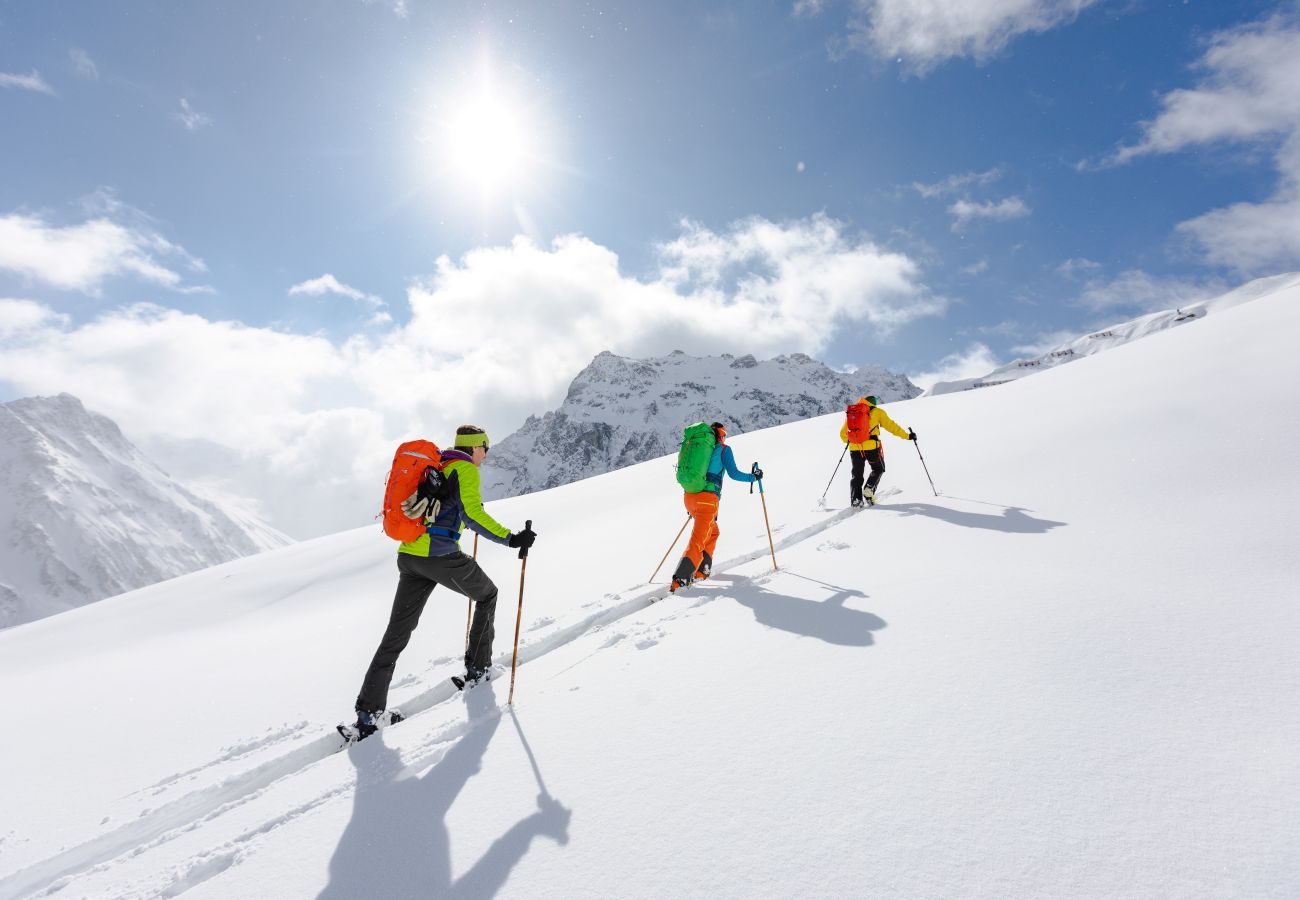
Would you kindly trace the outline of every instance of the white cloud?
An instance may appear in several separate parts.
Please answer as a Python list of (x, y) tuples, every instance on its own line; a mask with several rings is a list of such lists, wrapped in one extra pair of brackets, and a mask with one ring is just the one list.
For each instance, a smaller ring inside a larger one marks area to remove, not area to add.
[(194, 110), (186, 97), (180, 99), (181, 112), (175, 114), (174, 118), (181, 123), (188, 131), (195, 131), (212, 124), (212, 120), (207, 115)]
[(939, 382), (946, 382), (982, 376), (997, 368), (1002, 364), (988, 346), (982, 343), (973, 343), (964, 350), (944, 357), (938, 362), (933, 370), (908, 376), (912, 382), (923, 389), (927, 389)]
[(1069, 278), (1073, 278), (1083, 273), (1094, 271), (1101, 268), (1101, 264), (1095, 261), (1080, 257), (1068, 259), (1059, 265), (1056, 270), (1058, 274)]
[(981, 274), (989, 269), (989, 263), (987, 259), (980, 259), (978, 262), (962, 268), (961, 271), (966, 274), (975, 275)]
[[(128, 274), (180, 291), (206, 290), (182, 285), (183, 276), (158, 260), (164, 257), (175, 258), (192, 271), (205, 271), (204, 263), (146, 226), (136, 223), (116, 221), (102, 214), (76, 225), (55, 226), (34, 215), (13, 213), (0, 218), (0, 268), (56, 288), (97, 294), (106, 278)], [(125, 207), (110, 200), (111, 209), (122, 211)]]
[(1195, 68), (1202, 74), (1195, 88), (1174, 90), (1162, 98), (1159, 116), (1143, 125), (1143, 135), (1137, 143), (1119, 148), (1109, 162), (1118, 165), (1144, 156), (1174, 152), (1206, 144), (1228, 142), (1276, 145), (1274, 160), (1279, 176), (1273, 196), (1260, 203), (1243, 202), (1211, 211), (1180, 224), (1177, 229), (1201, 245), (1208, 262), (1250, 272), (1295, 266), (1300, 260), (1300, 25), (1295, 16), (1279, 16), (1215, 34)]
[(965, 190), (972, 186), (984, 186), (1002, 177), (1003, 171), (1001, 167), (995, 167), (983, 172), (970, 172), (952, 175), (938, 182), (927, 184), (913, 181), (912, 188), (923, 197), (927, 199), (933, 199), (954, 194)]
[(818, 352), (843, 330), (888, 332), (918, 317), (942, 314), (947, 303), (927, 290), (913, 260), (846, 233), (842, 225), (824, 216), (780, 224), (752, 218), (720, 233), (686, 222), (681, 237), (660, 247), (660, 272), (644, 280), (622, 274), (616, 254), (582, 236), (565, 236), (544, 247), (520, 237), (507, 246), (479, 248), (456, 260), (441, 257), (432, 276), (408, 289), (409, 323), (339, 343), (146, 306), (116, 310), (78, 326), (37, 318), (18, 340), (0, 340), (0, 378), (26, 393), (74, 393), (153, 447), (185, 448), (167, 456), (180, 475), (192, 459), (218, 460), (242, 493), (262, 499), (281, 527), (301, 536), (363, 524), (373, 511), (375, 485), (399, 439), (421, 434), (444, 440), (456, 424), (475, 420), (501, 438), (528, 414), (556, 406), (573, 376), (601, 349), (628, 355), (664, 354), (676, 348), (700, 354)]
[(38, 302), (22, 299), (0, 298), (0, 338), (11, 338), (23, 333), (39, 329), (53, 323), (67, 323), (67, 317), (58, 315), (52, 310)]
[(792, 10), (792, 14), (797, 18), (808, 17), (816, 17), (822, 12), (825, 4), (825, 0), (795, 0)]
[(97, 80), (100, 74), (97, 65), (87, 52), (79, 48), (73, 48), (68, 52), (75, 72), (82, 77), (93, 80)]
[(1023, 34), (1040, 33), (1073, 21), (1080, 13), (1099, 0), (855, 0), (856, 15), (851, 24), (851, 44), (886, 59), (898, 59), (912, 72), (922, 75), (950, 59), (968, 56), (981, 63), (1001, 53), (1012, 40)]
[(13, 87), (52, 95), (56, 93), (37, 71), (33, 70), (30, 74), (26, 75), (7, 73), (0, 73), (0, 87)]
[(380, 297), (364, 292), (340, 282), (330, 272), (319, 277), (291, 286), (288, 292), (291, 296), (305, 295), (310, 296), (324, 296), (328, 294), (343, 296), (369, 307), (372, 313), (369, 324), (374, 325), (385, 325), (392, 322), (392, 317), (386, 310), (386, 305)]
[(106, 278), (128, 274), (183, 292), (205, 291), (210, 289), (182, 285), (183, 276), (158, 260), (163, 257), (175, 257), (184, 267), (197, 272), (207, 271), (203, 262), (163, 237), (148, 224), (147, 217), (117, 201), (109, 193), (99, 192), (86, 200), (87, 213), (93, 217), (78, 225), (56, 226), (35, 215), (16, 213), (0, 217), (0, 268), (57, 288), (97, 294)]
[(977, 202), (963, 199), (955, 202), (948, 207), (948, 212), (954, 219), (952, 231), (961, 231), (973, 221), (983, 219), (995, 221), (1006, 221), (1031, 215), (1031, 210), (1017, 195), (999, 201)]
[(1094, 280), (1087, 283), (1073, 304), (1098, 312), (1121, 311), (1144, 313), (1180, 307), (1224, 293), (1228, 288), (1223, 282), (1215, 280), (1201, 281), (1158, 277), (1139, 270), (1128, 270), (1109, 280)]

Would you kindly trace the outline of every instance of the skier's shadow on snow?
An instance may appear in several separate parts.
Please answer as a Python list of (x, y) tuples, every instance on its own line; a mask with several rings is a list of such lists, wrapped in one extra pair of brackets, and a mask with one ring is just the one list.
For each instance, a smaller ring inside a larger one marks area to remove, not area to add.
[(1008, 533), (1045, 533), (1054, 528), (1064, 527), (1067, 523), (1035, 518), (1027, 514), (1024, 509), (1016, 507), (1003, 507), (1002, 515), (963, 511), (927, 503), (892, 503), (876, 507), (872, 514), (890, 512), (908, 516), (918, 515), (937, 519), (962, 527), (1001, 531)]
[[(832, 644), (852, 646), (870, 646), (875, 642), (872, 632), (886, 627), (887, 623), (875, 614), (847, 607), (845, 603), (849, 598), (867, 596), (863, 591), (842, 588), (809, 578), (804, 579), (825, 587), (829, 595), (825, 599), (811, 600), (778, 593), (769, 590), (747, 577), (722, 573), (712, 577), (711, 582), (729, 582), (725, 595), (751, 610), (757, 622), (763, 625), (816, 638)], [(783, 570), (784, 574), (805, 578), (787, 570)]]
[[(405, 767), (397, 751), (384, 744), (382, 733), (349, 749), (349, 755), (358, 769), (353, 814), (330, 861), (330, 881), (320, 895), (320, 900), (354, 900), (358, 898), (490, 898), (498, 892), (537, 836), (544, 836), (567, 844), (570, 813), (541, 788), (537, 811), (519, 821), (497, 840), (469, 870), (453, 880), (447, 815), (459, 792), (481, 767), (484, 755), (502, 720), (491, 682), (466, 693), (468, 729), (423, 777), (409, 777), (408, 770), (422, 768), (421, 762)], [(492, 816), (493, 810), (482, 810), (484, 816)]]

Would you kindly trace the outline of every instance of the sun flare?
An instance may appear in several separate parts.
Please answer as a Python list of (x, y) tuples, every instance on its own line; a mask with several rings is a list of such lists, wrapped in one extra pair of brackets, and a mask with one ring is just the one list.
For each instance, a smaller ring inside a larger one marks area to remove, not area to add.
[(493, 192), (521, 178), (528, 158), (527, 129), (523, 114), (510, 103), (488, 92), (483, 92), (462, 102), (446, 121), (443, 141), (446, 160), (453, 174), (485, 192)]

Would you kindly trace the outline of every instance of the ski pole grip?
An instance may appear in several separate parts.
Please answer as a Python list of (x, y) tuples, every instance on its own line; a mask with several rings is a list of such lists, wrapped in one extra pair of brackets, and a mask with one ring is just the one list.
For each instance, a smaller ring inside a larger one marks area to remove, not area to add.
[[(528, 547), (521, 547), (519, 551), (518, 558), (522, 560), (526, 558), (528, 554)], [(531, 520), (526, 520), (525, 527), (525, 531), (531, 531)]]

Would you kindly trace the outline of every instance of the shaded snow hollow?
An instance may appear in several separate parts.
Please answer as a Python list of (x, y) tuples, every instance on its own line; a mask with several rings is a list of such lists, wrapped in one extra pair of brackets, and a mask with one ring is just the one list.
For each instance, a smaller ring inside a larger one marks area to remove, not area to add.
[[(847, 472), (841, 468), (824, 509), (817, 501), (839, 455), (837, 414), (743, 435), (732, 441), (740, 464), (762, 463), (779, 570), (773, 571), (759, 496), (733, 483), (723, 496), (717, 578), (680, 596), (644, 582), (685, 519), (668, 456), (491, 507), (511, 527), (531, 517), (540, 537), (527, 566), (516, 702), (506, 711), (506, 682), (457, 696), (447, 685), (464, 641), (465, 600), (437, 590), (397, 670), (392, 697), (412, 718), (341, 754), (330, 729), (346, 714), (385, 621), (395, 580), (394, 548), (374, 527), (346, 532), (240, 560), (0, 633), (0, 688), (17, 709), (46, 710), (28, 739), (7, 742), (0, 778), (0, 896), (263, 897), (742, 898), (839, 897), (1291, 898), (1300, 893), (1300, 703), (1297, 422), (1300, 405), (1300, 288), (1293, 288), (1007, 386), (889, 404), (891, 416), (916, 430), (941, 496), (934, 496), (913, 448), (887, 437), (887, 495), (874, 510), (847, 512)], [(522, 570), (508, 550), (490, 545), (478, 555), (502, 589), (496, 658), (507, 664)]]

